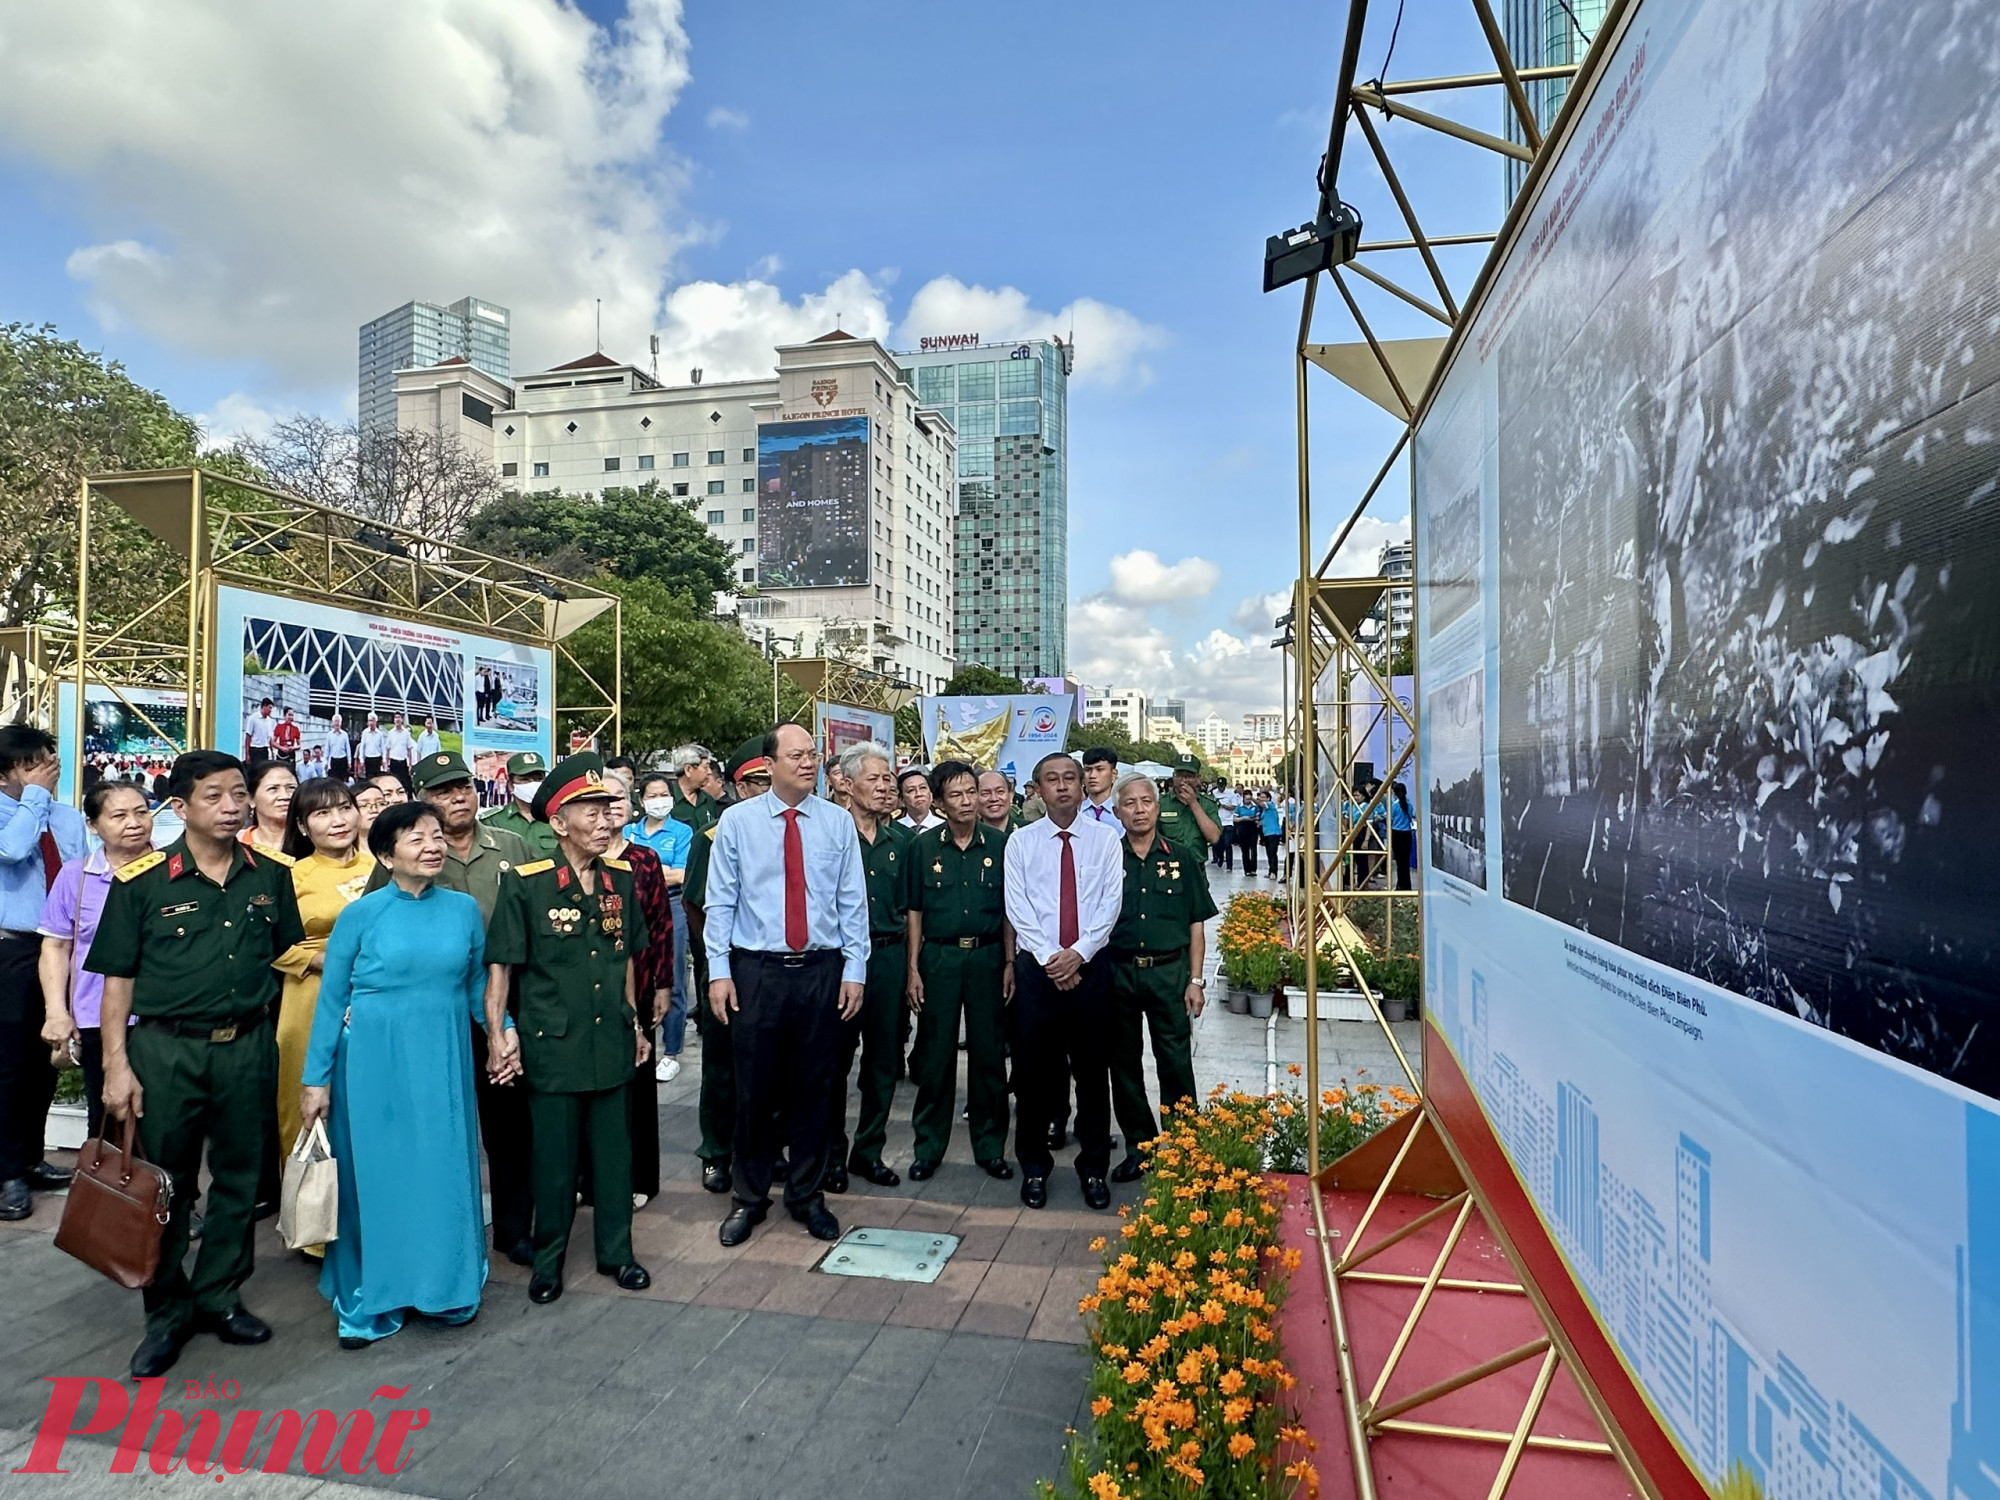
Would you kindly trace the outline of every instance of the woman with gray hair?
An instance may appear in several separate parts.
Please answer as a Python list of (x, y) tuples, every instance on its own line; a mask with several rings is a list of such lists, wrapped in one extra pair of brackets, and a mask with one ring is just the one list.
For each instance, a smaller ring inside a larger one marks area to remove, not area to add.
[[(829, 1124), (827, 1190), (844, 1192), (850, 1172), (880, 1186), (896, 1186), (902, 1179), (881, 1160), (900, 1058), (906, 964), (907, 871), (914, 834), (894, 819), (898, 799), (891, 751), (871, 740), (847, 746), (837, 758), (837, 769), (847, 788), (846, 807), (859, 836), (868, 901), (871, 944), (861, 1011), (841, 1026)], [(859, 1113), (851, 1147), (845, 1127), (848, 1083), (857, 1051), (861, 1058)]]

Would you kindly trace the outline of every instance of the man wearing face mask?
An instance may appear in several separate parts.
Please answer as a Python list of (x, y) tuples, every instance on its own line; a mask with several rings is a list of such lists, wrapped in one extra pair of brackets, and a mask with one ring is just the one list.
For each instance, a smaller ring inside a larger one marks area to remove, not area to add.
[(530, 814), (532, 804), (543, 783), (547, 768), (542, 756), (532, 751), (511, 755), (506, 763), (511, 796), (509, 803), (480, 815), (482, 824), (490, 828), (506, 830), (520, 837), (534, 857), (553, 859), (557, 853), (555, 838), (548, 823), (535, 820)]

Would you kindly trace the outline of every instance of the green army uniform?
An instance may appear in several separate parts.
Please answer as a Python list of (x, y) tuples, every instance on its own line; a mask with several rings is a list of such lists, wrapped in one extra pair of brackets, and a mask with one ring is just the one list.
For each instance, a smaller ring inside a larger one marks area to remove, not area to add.
[[(1210, 844), (1201, 831), (1191, 810), (1177, 799), (1169, 789), (1160, 792), (1157, 831), (1157, 836), (1164, 837), (1179, 849), (1191, 851), (1202, 851), (1201, 857), (1205, 862)], [(1202, 811), (1218, 828), (1222, 827), (1219, 804), (1205, 793), (1197, 793), (1197, 801)]]
[[(695, 984), (693, 1007), (697, 1033), (702, 1046), (698, 1117), (702, 1137), (696, 1154), (704, 1164), (727, 1166), (732, 1158), (736, 1101), (733, 1043), (726, 1025), (713, 1016), (708, 1000), (709, 966), (698, 919), (689, 923), (689, 953)], [(702, 912), (715, 832), (713, 823), (693, 838), (682, 886), (683, 909), (699, 918)]]
[(673, 805), (669, 817), (682, 822), (698, 834), (714, 826), (721, 816), (722, 804), (705, 790), (697, 793), (693, 799), (686, 799), (676, 783), (672, 792)]
[[(486, 961), (513, 966), (515, 1011), (531, 1117), (535, 1281), (559, 1281), (574, 1216), (580, 1149), (587, 1145), (593, 1186), (596, 1262), (601, 1269), (632, 1265), (629, 1094), (639, 1025), (627, 991), (631, 961), (649, 942), (629, 864), (605, 857), (592, 863), (594, 894), (566, 861), (530, 861), (504, 882), (487, 933)], [(560, 762), (535, 800), (540, 811), (576, 762), (597, 762), (593, 754)]]
[(944, 1157), (956, 1113), (957, 1045), (962, 1011), (966, 1036), (969, 1127), (976, 1162), (1004, 1160), (1008, 1125), (1003, 1018), (1004, 839), (993, 830), (976, 824), (970, 844), (960, 849), (948, 824), (919, 834), (913, 844), (909, 908), (922, 916), (922, 950), (916, 957), (925, 997), (917, 1022), (913, 1069), (918, 1088), (914, 1114), (916, 1160), (934, 1164)]
[(1142, 1030), (1149, 1027), (1162, 1104), (1178, 1108), (1196, 1099), (1191, 1053), (1191, 1022), (1185, 1003), (1190, 977), (1189, 939), (1192, 926), (1216, 914), (1200, 842), (1184, 845), (1157, 835), (1144, 859), (1135, 854), (1129, 837), (1121, 841), (1124, 870), (1123, 904), (1106, 947), (1111, 959), (1111, 1089), (1118, 1126), (1131, 1151), (1160, 1133), (1146, 1096), (1141, 1052)]
[[(146, 1157), (172, 1175), (172, 1212), (162, 1238), (159, 1274), (144, 1294), (148, 1333), (184, 1336), (197, 1317), (226, 1315), (241, 1305), (240, 1288), (252, 1273), (255, 1200), (278, 1075), (272, 1011), (281, 989), (273, 959), (305, 938), (288, 867), (238, 844), (222, 885), (203, 875), (183, 839), (117, 870), (85, 967), (96, 974), (132, 978), (134, 1024), (127, 1036), (127, 1059), (143, 1093), (137, 1136)], [(199, 1191), (205, 1145), (209, 1177), (200, 1247), (191, 1276), (184, 1267), (191, 1209)]]
[[(916, 837), (906, 826), (887, 820), (878, 823), (874, 841), (860, 840), (868, 899), (871, 942), (862, 1009), (853, 1020), (843, 1023), (829, 1134), (828, 1162), (847, 1161), (850, 1170), (865, 1172), (881, 1165), (898, 1068), (901, 1017), (905, 1010), (910, 851)], [(845, 1126), (846, 1083), (858, 1047), (861, 1057), (860, 1104), (851, 1156)]]
[[(504, 806), (483, 812), (479, 818), (483, 826), (513, 834), (525, 844), (532, 858), (556, 860), (559, 852), (553, 831), (547, 823), (533, 818), (511, 792)], [(509, 757), (507, 764), (510, 788), (514, 782), (545, 775), (546, 767), (542, 756), (535, 752), (524, 752)]]

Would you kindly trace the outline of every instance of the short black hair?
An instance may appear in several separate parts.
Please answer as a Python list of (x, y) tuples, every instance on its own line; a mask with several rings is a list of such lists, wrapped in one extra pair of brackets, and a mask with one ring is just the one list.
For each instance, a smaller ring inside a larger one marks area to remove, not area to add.
[(676, 778), (672, 773), (660, 770), (647, 771), (638, 778), (637, 789), (639, 796), (643, 800), (648, 789), (655, 784), (665, 786), (671, 793), (676, 784)]
[(911, 764), (897, 773), (896, 782), (899, 792), (905, 780), (911, 777), (922, 779), (929, 785), (931, 773), (920, 765)]
[(54, 737), (46, 731), (35, 726), (22, 724), (0, 725), (0, 775), (5, 775), (22, 765), (33, 764), (57, 752), (57, 743)]
[(637, 763), (632, 757), (625, 755), (616, 755), (604, 759), (603, 766), (605, 771), (618, 770), (623, 770), (633, 773), (636, 778), (638, 770)]
[(1116, 752), (1107, 747), (1098, 746), (1087, 749), (1082, 753), (1081, 763), (1084, 767), (1107, 763), (1115, 767), (1118, 762)]
[(269, 707), (274, 706), (274, 700), (268, 697), (264, 697), (260, 703), (260, 707)]
[(426, 820), (436, 822), (442, 830), (442, 822), (436, 810), (421, 800), (390, 805), (376, 818), (368, 833), (368, 848), (378, 862), (386, 863), (393, 852), (401, 833)]
[(762, 755), (768, 760), (775, 761), (778, 754), (780, 733), (784, 727), (798, 728), (811, 739), (812, 732), (791, 721), (782, 721), (773, 725), (765, 735), (762, 742)]
[(942, 799), (946, 787), (956, 780), (965, 777), (972, 777), (976, 790), (979, 774), (978, 768), (965, 761), (952, 759), (940, 762), (930, 773), (928, 783), (935, 799)]
[(198, 783), (212, 776), (232, 771), (242, 775), (243, 765), (238, 758), (223, 751), (211, 749), (195, 749), (176, 757), (168, 773), (167, 794), (169, 798), (185, 800), (191, 796)]
[(83, 814), (87, 822), (93, 822), (102, 812), (111, 794), (121, 790), (136, 792), (143, 801), (147, 800), (146, 788), (136, 781), (116, 779), (101, 781), (86, 793), (83, 802)]
[(280, 771), (290, 774), (296, 779), (296, 774), (291, 765), (281, 760), (267, 759), (249, 768), (246, 774), (246, 783), (249, 791), (254, 795), (263, 780)]
[(1059, 759), (1070, 760), (1075, 763), (1074, 758), (1066, 751), (1056, 751), (1042, 757), (1035, 763), (1030, 780), (1038, 782), (1041, 769), (1051, 762)]

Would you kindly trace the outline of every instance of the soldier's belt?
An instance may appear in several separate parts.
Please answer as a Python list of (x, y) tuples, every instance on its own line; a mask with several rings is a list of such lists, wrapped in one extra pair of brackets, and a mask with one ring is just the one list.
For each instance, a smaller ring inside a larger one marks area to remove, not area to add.
[(135, 1018), (135, 1025), (161, 1030), (175, 1036), (214, 1043), (227, 1043), (251, 1032), (268, 1018), (268, 1010), (260, 1009), (220, 1026), (214, 1026), (205, 1022), (192, 1022), (167, 1018), (142, 1016)]
[(907, 937), (906, 931), (871, 933), (871, 945), (876, 946), (886, 946), (904, 943)]
[(998, 935), (988, 936), (968, 936), (952, 938), (936, 937), (926, 934), (924, 940), (925, 944), (947, 947), (972, 950), (999, 943), (1001, 939)]
[(1183, 959), (1188, 950), (1184, 947), (1167, 952), (1114, 951), (1112, 955), (1114, 962), (1129, 963), (1140, 969), (1163, 967)]

